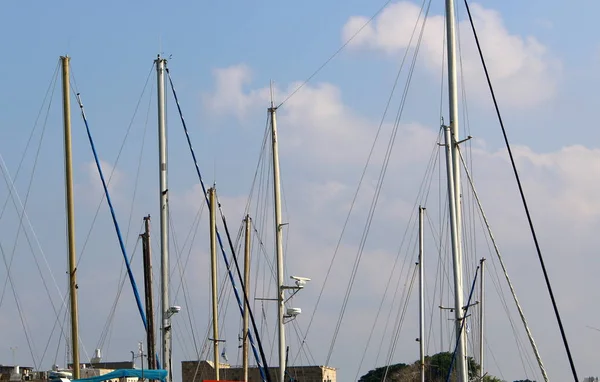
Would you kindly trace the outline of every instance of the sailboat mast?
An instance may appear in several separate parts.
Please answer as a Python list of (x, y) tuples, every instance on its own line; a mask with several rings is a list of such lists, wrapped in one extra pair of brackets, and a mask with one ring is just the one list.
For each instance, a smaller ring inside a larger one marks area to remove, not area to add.
[(480, 373), (479, 377), (481, 381), (483, 381), (484, 371), (484, 268), (485, 258), (480, 259), (480, 292), (479, 315), (480, 322), (479, 335), (479, 353)]
[(67, 234), (69, 276), (70, 294), (71, 322), (72, 357), (73, 373), (73, 379), (79, 379), (80, 373), (79, 364), (78, 329), (78, 303), (77, 296), (76, 263), (75, 232), (73, 190), (72, 160), (71, 139), (70, 86), (70, 57), (66, 56), (61, 56), (62, 69), (63, 103), (64, 133), (65, 176), (65, 194), (66, 200)]
[(144, 277), (145, 299), (145, 305), (147, 321), (146, 335), (147, 345), (148, 369), (156, 369), (156, 357), (154, 329), (154, 304), (152, 288), (153, 287), (152, 274), (152, 265), (150, 239), (150, 215), (143, 217), (145, 230), (144, 233), (140, 235), (142, 238)]
[(219, 358), (218, 305), (217, 255), (216, 221), (216, 205), (215, 188), (210, 188), (208, 191), (209, 197), (210, 223), (210, 242), (211, 264), (211, 281), (212, 303), (213, 349), (213, 358), (216, 382), (220, 380), (219, 369)]
[(458, 346), (457, 351), (457, 360), (458, 382), (468, 382), (468, 374), (466, 358), (466, 339), (465, 334), (461, 327), (464, 318), (463, 311), (463, 279), (462, 270), (461, 197), (460, 174), (460, 159), (458, 149), (459, 136), (458, 103), (457, 68), (456, 61), (456, 23), (454, 9), (454, 0), (446, 0), (446, 34), (448, 58), (448, 82), (449, 92), (450, 130), (446, 136), (446, 144), (449, 152), (448, 172), (452, 179), (452, 184), (449, 177), (449, 196), (454, 200), (450, 200), (453, 260), (455, 295), (455, 323)]
[(423, 217), (425, 208), (419, 205), (419, 335), (420, 357), (420, 368), (421, 382), (425, 382), (425, 365), (424, 334), (424, 261), (424, 230)]
[(275, 238), (277, 261), (278, 315), (278, 329), (279, 351), (279, 375), (278, 382), (284, 382), (286, 363), (286, 348), (284, 326), (284, 285), (283, 281), (284, 277), (283, 260), (283, 240), (282, 229), (281, 206), (280, 174), (278, 148), (278, 143), (276, 117), (276, 109), (272, 101), (269, 110), (271, 122), (272, 144), (274, 194), (275, 216)]
[(166, 382), (171, 382), (172, 375), (171, 370), (171, 330), (169, 296), (169, 255), (168, 251), (169, 247), (168, 224), (169, 220), (168, 197), (167, 172), (167, 142), (165, 108), (165, 80), (164, 76), (166, 61), (159, 55), (155, 61), (157, 73), (158, 126), (159, 150), (160, 210), (161, 283), (162, 323), (162, 364), (167, 373)]
[[(249, 215), (246, 215), (245, 222), (245, 252), (244, 261), (244, 286), (246, 291), (250, 291), (250, 262), (251, 240), (251, 220)], [(243, 381), (248, 382), (248, 341), (249, 319), (249, 308), (248, 301), (246, 301), (244, 306), (243, 325), (243, 349), (242, 353), (243, 361)]]

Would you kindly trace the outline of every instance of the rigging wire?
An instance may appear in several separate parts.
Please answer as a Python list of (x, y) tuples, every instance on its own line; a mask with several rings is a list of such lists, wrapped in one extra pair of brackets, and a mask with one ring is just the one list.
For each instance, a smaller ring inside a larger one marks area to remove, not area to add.
[(548, 381), (547, 374), (540, 355), (528, 325), (521, 306), (519, 302), (509, 277), (498, 247), (497, 245), (486, 216), (477, 193), (470, 173), (467, 168), (460, 150), (459, 148), (459, 157), (465, 169), (465, 173), (472, 191), (487, 230), (490, 239), (494, 248), (494, 251), (500, 263), (514, 300), (515, 304), (517, 308), (533, 350), (541, 372), (545, 381)]
[[(50, 269), (47, 259), (39, 241), (26, 211), (26, 206), (22, 201), (15, 186), (14, 181), (11, 177), (5, 162), (1, 154), (0, 155), (0, 169), (3, 173), (3, 177), (10, 191), (15, 209), (19, 212), (19, 205), (21, 210), (21, 218), (19, 227), (22, 227), (22, 219), (24, 217), (33, 235), (33, 237), (48, 269)], [(52, 307), (55, 315), (58, 320), (58, 313), (39, 263), (38, 259), (36, 258), (34, 249), (30, 238), (25, 229), (23, 229), (26, 239), (32, 254), (39, 274), (45, 290)], [(11, 269), (12, 261), (14, 257), (17, 244), (17, 239), (15, 242), (8, 265), (7, 273), (10, 273)], [(66, 302), (52, 273), (51, 274), (62, 302), (63, 306)], [(0, 299), (0, 307), (3, 301), (4, 295)], [(5, 286), (9, 279), (8, 277), (5, 281)], [(3, 289), (3, 294), (5, 290)]]
[[(2, 171), (9, 191), (6, 200), (0, 213), (0, 220), (2, 217), (9, 199), (12, 199), (15, 208), (19, 216), (19, 222), (8, 266), (8, 272), (10, 272), (13, 262), (20, 234), (22, 228), (39, 270), (39, 266), (27, 232), (23, 227), (23, 218), (25, 217), (31, 230), (35, 233), (27, 215), (26, 210), (38, 162), (43, 140), (46, 130), (47, 123), (57, 81), (58, 75), (58, 65), (55, 72), (53, 81), (48, 89), (48, 91), (52, 90), (46, 111), (39, 141), (35, 154), (33, 165), (26, 192), (24, 203), (22, 203), (20, 198), (17, 193), (17, 198), (21, 207), (21, 211), (19, 211), (14, 195), (17, 191), (15, 185), (18, 174), (25, 157), (26, 151), (25, 151), (19, 164), (15, 177), (11, 181), (9, 171), (2, 157)], [(35, 129), (43, 108), (42, 104), (33, 130), (27, 143), (26, 150), (32, 140)], [(8, 281), (8, 277), (4, 283), (0, 298), (0, 308), (4, 299), (6, 287)], [(40, 276), (47, 290), (44, 277), (40, 270)], [(41, 251), (41, 247), (36, 235), (36, 242)], [(56, 313), (53, 301), (49, 295), (50, 301)], [(46, 100), (48, 93), (47, 91), (44, 101)], [(56, 288), (60, 291), (56, 282)], [(45, 255), (41, 252), (45, 260)]]
[[(187, 309), (185, 309), (188, 320), (192, 343), (196, 354), (198, 354), (198, 350), (196, 336), (194, 329), (193, 321), (192, 317), (193, 313), (192, 305), (190, 302), (191, 298), (189, 295), (189, 291), (185, 282), (185, 272), (188, 267), (182, 267), (181, 260), (181, 255), (186, 245), (188, 239), (194, 226), (192, 225), (184, 242), (180, 248), (178, 245), (176, 231), (171, 214), (169, 217), (169, 226), (171, 231), (171, 235), (173, 239), (173, 245), (175, 249), (177, 269), (179, 270), (180, 283), (177, 292), (181, 289), (183, 293), (184, 302)], [(188, 252), (187, 262), (191, 254), (191, 250), (193, 243), (193, 238)], [(198, 226), (197, 225), (193, 236), (194, 240), (198, 231)], [(175, 304), (177, 301), (177, 295), (173, 299)], [(189, 329), (186, 325), (184, 329)], [(205, 205), (202, 202), (202, 207)]]
[(387, 377), (390, 368), (391, 362), (397, 346), (401, 329), (403, 325), (407, 310), (408, 306), (409, 299), (413, 289), (418, 269), (418, 264), (414, 269), (408, 289), (404, 297), (404, 302), (399, 309), (398, 315), (399, 317), (395, 326), (396, 329), (392, 338), (386, 361), (386, 367), (383, 379), (385, 381)]
[(536, 249), (538, 257), (543, 273), (546, 284), (551, 300), (554, 312), (557, 320), (568, 359), (573, 376), (575, 382), (579, 382), (575, 366), (561, 318), (551, 285), (549, 277), (534, 227), (533, 222), (525, 196), (512, 151), (503, 121), (487, 67), (482, 51), (469, 6), (467, 0), (463, 0), (469, 17), (470, 23), (486, 78), (491, 95), (507, 149), (523, 205)]
[[(339, 250), (351, 216), (370, 163), (386, 117), (399, 81), (400, 75), (405, 64), (408, 53), (408, 48), (404, 55), (397, 73), (379, 124), (365, 164), (363, 168), (355, 191), (339, 237), (321, 288), (307, 327), (304, 338), (301, 343), (301, 348), (304, 344), (313, 322), (326, 286), (328, 280)], [(414, 34), (418, 24), (417, 18), (409, 43), (410, 47)], [(384, 7), (379, 10), (378, 13), (382, 11), (389, 2), (387, 2)], [(370, 18), (372, 20), (377, 14)]]
[(127, 271), (132, 287), (138, 309), (145, 329), (147, 329), (147, 324), (145, 312), (140, 298), (135, 280), (131, 268), (119, 226), (116, 218), (116, 214), (111, 201), (107, 183), (102, 172), (102, 168), (94, 143), (86, 117), (80, 95), (78, 92), (77, 98), (81, 112), (81, 115), (85, 125), (87, 134), (94, 158), (103, 187), (104, 191), (118, 239), (121, 251), (127, 267)]
[[(433, 177), (433, 170), (435, 159), (439, 154), (436, 143), (434, 143), (427, 169), (419, 187), (418, 195), (415, 199), (409, 221), (405, 230), (393, 264), (391, 268), (390, 272), (379, 307), (366, 343), (361, 360), (358, 365), (355, 377), (358, 381), (360, 371), (378, 321), (392, 281), (393, 275), (399, 274), (391, 301), (395, 301), (399, 291), (400, 283), (404, 274), (409, 258), (407, 255), (404, 259), (399, 273), (395, 272), (409, 232), (416, 228), (417, 220), (416, 207), (419, 203), (419, 199), (424, 205), (427, 200), (425, 196), (425, 191), (428, 187)], [(380, 344), (382, 345), (391, 318), (392, 310), (392, 306), (390, 306), (390, 310), (385, 323)], [(412, 242), (413, 251), (416, 245), (416, 240), (411, 236), (410, 242), (405, 246), (410, 247)], [(381, 350), (381, 345), (375, 359), (377, 364)], [(402, 296), (406, 293), (403, 290)]]
[[(460, 327), (456, 336), (456, 341), (454, 349), (450, 366), (448, 370), (446, 381), (449, 382), (452, 371), (453, 366), (456, 356), (459, 344), (462, 338), (461, 333), (465, 329), (466, 321), (464, 318), (461, 322)], [(481, 266), (477, 266), (475, 270), (475, 274), (467, 302), (466, 306), (464, 308), (464, 313), (463, 317), (467, 317), (468, 312), (470, 307), (472, 306), (471, 301), (473, 293), (475, 288), (479, 270)]]
[[(117, 306), (123, 289), (124, 284), (127, 278), (125, 274), (119, 276), (118, 290), (110, 310), (106, 321), (101, 332), (97, 348), (101, 349), (103, 348), (107, 338), (112, 329), (112, 325), (116, 311)], [(131, 253), (131, 257), (129, 258), (129, 262), (132, 262), (137, 250), (140, 241), (139, 238)], [(107, 349), (110, 348), (110, 337), (108, 344)]]
[[(178, 111), (193, 161), (197, 175), (201, 185), (207, 205), (210, 205), (200, 170), (185, 121), (170, 74), (169, 68), (165, 68), (167, 75)], [(260, 358), (255, 347), (253, 337), (249, 331), (248, 335), (257, 364), (260, 364), (260, 359), (262, 356), (262, 364), (259, 368), (262, 379), (271, 382), (271, 377), (268, 371), (268, 367), (261, 344), (260, 338), (257, 339), (261, 356)], [(217, 230), (217, 238), (226, 266), (231, 284), (234, 291), (240, 312), (243, 316), (244, 311), (242, 302), (237, 289), (235, 283), (220, 235)], [(242, 279), (234, 248), (228, 231), (224, 215), (219, 207), (221, 215), (236, 268), (240, 282)], [(244, 302), (246, 306), (250, 306), (246, 289), (243, 282), (241, 282), (242, 291), (244, 296)], [(249, 308), (249, 314), (255, 333), (258, 337), (254, 316)]]
[[(50, 95), (50, 99), (48, 107), (46, 112), (46, 116), (44, 120), (44, 130), (47, 121), (50, 107), (53, 98), (58, 77), (58, 73), (60, 66), (60, 60), (57, 60), (57, 65), (51, 80), (49, 84), (44, 97), (36, 118), (31, 132), (29, 136), (24, 150), (16, 170), (14, 178), (14, 182), (16, 182), (18, 178), (28, 150), (31, 143), (36, 130), (37, 130), (37, 126), (43, 110), (49, 95)], [(10, 197), (10, 189), (9, 194), (6, 198), (0, 211), (0, 220), (3, 216)]]
[[(10, 273), (20, 232), (22, 228), (33, 257), (39, 274), (58, 322), (59, 315), (51, 295), (45, 278), (35, 253), (31, 239), (27, 231), (23, 225), (24, 218), (40, 253), (60, 298), (62, 305), (66, 303), (50, 267), (47, 258), (27, 213), (26, 210), (40, 153), (43, 140), (53, 99), (55, 87), (57, 82), (59, 63), (57, 63), (54, 73), (37, 116), (31, 133), (13, 179), (12, 180), (5, 162), (0, 154), (0, 159), (2, 163), (2, 172), (9, 191), (6, 199), (0, 213), (0, 220), (4, 214), (9, 199), (11, 199), (17, 212), (20, 216), (17, 234), (8, 267), (8, 273)], [(48, 96), (50, 96), (44, 119), (38, 146), (36, 150), (33, 166), (27, 189), (24, 203), (22, 202), (15, 185), (27, 152), (31, 143)], [(1, 306), (5, 295), (6, 283), (10, 279), (6, 278), (0, 299), (0, 306)], [(64, 334), (63, 326), (61, 324), (61, 333)], [(21, 211), (19, 214), (19, 208), (17, 204), (20, 206)], [(83, 351), (87, 354), (84, 346)], [(48, 342), (53, 335), (51, 334)]]
[[(134, 187), (129, 216), (125, 238), (126, 236), (126, 247), (128, 247), (130, 236), (130, 231), (133, 218), (133, 210), (136, 198), (143, 159), (143, 155), (144, 151), (150, 113), (151, 97), (148, 97), (148, 104), (142, 137), (135, 179), (134, 183)], [(106, 340), (106, 336), (112, 332), (112, 324), (118, 303), (126, 277), (125, 270), (125, 264), (121, 263), (118, 281), (119, 288), (112, 307), (102, 332), (101, 333), (99, 341), (98, 348), (102, 349)], [(145, 86), (144, 90), (140, 96), (138, 103), (140, 103), (145, 92)], [(134, 248), (130, 261), (132, 261), (137, 248)], [(150, 94), (152, 92), (154, 84), (151, 85)], [(95, 219), (99, 211), (97, 208)], [(104, 195), (102, 195), (101, 204), (103, 200)], [(141, 230), (143, 230), (143, 222), (142, 224)], [(139, 244), (137, 241), (135, 247)], [(134, 117), (137, 113), (137, 108)], [(131, 122), (133, 124), (133, 117)]]
[(367, 26), (390, 4), (392, 0), (387, 0), (367, 21), (343, 44), (321, 65), (304, 81), (278, 105), (275, 109), (279, 109), (283, 105), (293, 96), (301, 89), (311, 80), (331, 61)]
[[(154, 61), (147, 76), (143, 89), (138, 100), (135, 109), (120, 147), (108, 178), (107, 185), (110, 185), (118, 164), (127, 140), (132, 128), (138, 109), (140, 105), (154, 67)], [(79, 257), (77, 261), (77, 266), (78, 268), (84, 254), (99, 214), (100, 209), (104, 201), (105, 196), (103, 193), (99, 201), (91, 224), (81, 249), (79, 253)]]
[(423, 25), (418, 39), (405, 86), (397, 112), (392, 131), (384, 157), (384, 161), (380, 171), (374, 195), (369, 210), (367, 219), (359, 245), (359, 248), (354, 263), (350, 279), (340, 312), (340, 316), (336, 325), (327, 358), (326, 364), (328, 364), (343, 320), (343, 318), (358, 269), (377, 205), (387, 170), (392, 151), (400, 124), (401, 119), (408, 94), (421, 42), (425, 25), (431, 2), (429, 2), (423, 21)]
[(24, 316), (20, 301), (16, 292), (12, 276), (9, 270), (5, 252), (3, 247), (0, 242), (0, 252), (1, 252), (4, 264), (7, 270), (7, 277), (12, 290), (19, 316), (25, 335), (28, 346), (34, 367), (37, 369), (39, 364), (36, 360), (33, 339), (29, 333), (27, 321), (25, 316)]

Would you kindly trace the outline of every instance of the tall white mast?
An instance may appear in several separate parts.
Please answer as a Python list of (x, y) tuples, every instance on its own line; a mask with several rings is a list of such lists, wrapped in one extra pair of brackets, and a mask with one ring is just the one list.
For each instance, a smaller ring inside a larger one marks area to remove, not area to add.
[(419, 278), (419, 335), (420, 357), (420, 368), (421, 382), (425, 382), (425, 367), (424, 334), (424, 261), (424, 242), (423, 217), (425, 208), (419, 205)]
[(167, 142), (165, 108), (165, 79), (164, 74), (165, 70), (166, 60), (159, 56), (155, 61), (157, 72), (158, 123), (159, 153), (160, 200), (160, 235), (161, 257), (161, 279), (162, 343), (162, 366), (167, 372), (166, 382), (171, 382), (171, 316), (169, 298), (169, 241), (168, 228), (169, 216), (168, 201), (167, 168)]
[(277, 281), (278, 295), (277, 299), (278, 305), (278, 329), (279, 351), (279, 369), (278, 382), (284, 382), (286, 363), (286, 347), (284, 325), (284, 306), (285, 298), (284, 293), (285, 289), (284, 285), (283, 252), (283, 240), (282, 229), (281, 206), (280, 175), (279, 163), (276, 115), (276, 108), (271, 100), (271, 106), (269, 110), (271, 122), (272, 144), (274, 194), (275, 216), (275, 238), (277, 261)]
[(458, 149), (459, 135), (457, 74), (456, 63), (456, 24), (454, 10), (454, 0), (446, 0), (446, 34), (448, 58), (448, 77), (450, 124), (449, 128), (445, 128), (446, 133), (448, 188), (450, 214), (452, 237), (452, 247), (454, 274), (455, 300), (455, 323), (458, 346), (457, 351), (457, 369), (459, 382), (468, 382), (468, 372), (466, 358), (466, 339), (464, 331), (461, 327), (464, 318), (463, 309), (463, 298), (462, 254), (461, 213), (460, 160)]
[[(251, 220), (249, 215), (246, 215), (244, 222), (245, 222), (245, 240), (244, 273), (244, 284), (246, 292), (250, 290), (250, 262), (251, 240)], [(249, 306), (246, 302), (244, 306), (243, 325), (243, 332), (242, 336), (243, 340), (242, 350), (244, 382), (248, 382), (248, 338), (249, 316)]]
[(218, 382), (220, 380), (219, 349), (218, 314), (218, 307), (217, 262), (216, 213), (217, 207), (216, 202), (215, 187), (208, 189), (210, 207), (209, 205), (210, 213), (210, 242), (211, 264), (211, 280), (212, 302), (213, 330), (213, 357), (215, 373), (215, 378)]
[(480, 370), (479, 377), (481, 381), (483, 381), (484, 371), (484, 285), (484, 268), (485, 258), (480, 259), (480, 292), (479, 315), (480, 322), (479, 339), (479, 358)]

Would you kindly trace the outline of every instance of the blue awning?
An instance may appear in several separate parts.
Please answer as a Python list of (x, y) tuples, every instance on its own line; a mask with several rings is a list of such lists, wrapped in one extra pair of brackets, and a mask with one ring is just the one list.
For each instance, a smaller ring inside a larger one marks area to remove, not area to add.
[(94, 377), (72, 380), (74, 382), (99, 382), (106, 381), (112, 379), (127, 377), (137, 377), (140, 379), (142, 378), (150, 380), (159, 380), (164, 381), (167, 375), (167, 371), (165, 370), (134, 369), (120, 369), (111, 372), (104, 375)]

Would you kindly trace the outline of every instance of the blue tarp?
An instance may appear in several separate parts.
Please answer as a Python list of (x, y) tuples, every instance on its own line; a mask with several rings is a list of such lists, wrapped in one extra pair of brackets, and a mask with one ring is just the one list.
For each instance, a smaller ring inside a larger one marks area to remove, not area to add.
[(72, 380), (74, 382), (99, 382), (106, 381), (111, 379), (127, 377), (135, 377), (142, 378), (150, 380), (159, 380), (164, 381), (167, 375), (167, 371), (165, 370), (134, 369), (120, 369), (100, 376), (80, 379)]

